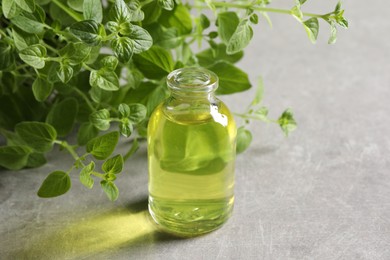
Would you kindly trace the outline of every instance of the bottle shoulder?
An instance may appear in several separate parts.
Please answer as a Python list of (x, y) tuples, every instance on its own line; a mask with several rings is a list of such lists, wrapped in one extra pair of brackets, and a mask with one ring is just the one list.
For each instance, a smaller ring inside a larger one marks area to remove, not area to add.
[(210, 102), (187, 103), (183, 102), (172, 102), (172, 100), (167, 100), (159, 105), (154, 111), (151, 116), (150, 121), (152, 124), (159, 125), (164, 124), (168, 121), (176, 124), (185, 125), (217, 124), (223, 127), (226, 127), (230, 129), (235, 129), (236, 127), (234, 119), (228, 107), (219, 99), (215, 99)]

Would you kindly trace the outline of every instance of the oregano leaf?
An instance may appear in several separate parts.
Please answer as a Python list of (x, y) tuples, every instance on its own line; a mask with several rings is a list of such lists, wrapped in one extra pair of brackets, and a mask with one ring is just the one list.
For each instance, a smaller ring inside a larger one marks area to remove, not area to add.
[(108, 198), (112, 201), (118, 200), (117, 199), (119, 195), (119, 191), (117, 187), (112, 181), (102, 180), (101, 182), (101, 186), (103, 190), (106, 194)]
[(104, 162), (102, 166), (102, 170), (106, 173), (111, 174), (118, 174), (122, 171), (124, 162), (122, 156), (119, 154), (115, 156), (108, 159)]
[(38, 44), (34, 44), (34, 45), (29, 46), (21, 51), (20, 51), (19, 55), (22, 60), (26, 63), (35, 68), (40, 69), (44, 68), (45, 65), (46, 49), (43, 45)]
[(290, 132), (294, 131), (296, 129), (297, 125), (292, 112), (291, 109), (286, 109), (279, 118), (278, 121), (278, 123), (282, 129), (286, 136), (288, 136)]
[(303, 24), (308, 36), (312, 43), (315, 43), (317, 39), (319, 30), (319, 26), (318, 19), (319, 18), (313, 17), (304, 22)]
[(110, 125), (110, 120), (111, 122), (109, 110), (105, 109), (101, 109), (92, 113), (90, 116), (90, 120), (94, 127), (95, 127), (100, 130), (104, 131), (109, 129)]
[(231, 37), (227, 45), (227, 49), (226, 50), (227, 54), (233, 54), (238, 52), (244, 49), (249, 43), (253, 36), (253, 32), (252, 28), (247, 21), (241, 21), (237, 28)]
[(119, 139), (119, 133), (117, 132), (112, 132), (96, 137), (90, 140), (87, 144), (87, 152), (93, 155), (94, 157), (95, 158), (99, 160), (103, 160), (107, 158), (111, 155), (114, 150)]
[(34, 81), (32, 85), (32, 89), (34, 96), (37, 101), (42, 102), (46, 100), (49, 96), (51, 93), (53, 88), (53, 84), (47, 80), (37, 77)]
[(244, 127), (239, 127), (237, 130), (237, 138), (236, 151), (237, 153), (241, 153), (245, 151), (249, 146), (252, 140), (252, 135), (250, 131)]
[(83, 3), (83, 16), (85, 20), (93, 20), (97, 22), (97, 23), (101, 23), (103, 19), (103, 14), (102, 1), (100, 0), (84, 0)]
[(45, 198), (49, 198), (59, 196), (65, 194), (71, 187), (71, 182), (70, 178), (68, 174), (62, 171), (55, 171), (51, 173), (50, 173), (43, 182), (37, 193), (39, 197)]
[(43, 153), (51, 150), (55, 141), (57, 137), (57, 133), (54, 127), (49, 124), (40, 122), (26, 122), (28, 121), (19, 123), (15, 127), (15, 131), (18, 136), (30, 147), (34, 149), (35, 151)]
[(95, 164), (92, 160), (89, 164), (82, 168), (82, 169), (80, 172), (79, 179), (82, 184), (89, 189), (92, 189), (94, 182), (93, 178), (91, 177), (91, 173), (92, 173), (95, 167)]
[(27, 146), (23, 145), (19, 145), (17, 146), (1, 146), (0, 149), (0, 166), (4, 167), (11, 170), (17, 170), (21, 169), (27, 165), (28, 161), (29, 155), (33, 152), (32, 149)]

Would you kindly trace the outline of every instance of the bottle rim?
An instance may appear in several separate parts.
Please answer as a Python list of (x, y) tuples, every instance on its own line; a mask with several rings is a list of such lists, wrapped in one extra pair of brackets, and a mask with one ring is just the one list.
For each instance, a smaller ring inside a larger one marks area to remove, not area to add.
[(218, 76), (213, 72), (207, 69), (200, 67), (188, 67), (186, 68), (182, 68), (172, 71), (167, 77), (167, 84), (170, 89), (176, 92), (186, 92), (205, 93), (214, 92), (218, 87)]

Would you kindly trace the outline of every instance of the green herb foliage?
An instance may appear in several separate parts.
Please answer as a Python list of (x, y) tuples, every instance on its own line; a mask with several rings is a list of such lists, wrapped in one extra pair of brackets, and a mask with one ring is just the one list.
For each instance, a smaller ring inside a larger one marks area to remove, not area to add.
[[(198, 0), (194, 1), (162, 0), (34, 0), (0, 0), (0, 133), (7, 143), (0, 147), (0, 167), (17, 170), (27, 167), (37, 167), (46, 163), (45, 155), (57, 146), (71, 155), (74, 161), (67, 171), (56, 170), (47, 176), (38, 191), (40, 197), (54, 197), (66, 193), (71, 187), (71, 175), (78, 171), (80, 182), (87, 188), (91, 189), (97, 179), (110, 200), (117, 200), (119, 193), (115, 180), (123, 168), (124, 162), (138, 150), (141, 141), (145, 139), (148, 119), (152, 111), (168, 95), (164, 77), (174, 69), (189, 66), (203, 66), (215, 72), (220, 78), (219, 94), (231, 94), (247, 90), (252, 87), (247, 74), (235, 65), (244, 55), (244, 50), (258, 29), (252, 27), (263, 19), (270, 23), (268, 13), (277, 13), (290, 15), (298, 20), (313, 43), (317, 40), (321, 20), (331, 25), (329, 43), (335, 43), (337, 36), (337, 27), (348, 28), (340, 2), (331, 12), (322, 15), (303, 12), (304, 0), (296, 0), (291, 9), (270, 8), (270, 0), (230, 1)], [(268, 119), (268, 109), (262, 105), (263, 86), (261, 81), (256, 94), (245, 113), (235, 114), (243, 119), (244, 124), (238, 128), (237, 153), (243, 152), (250, 145), (252, 135), (247, 126), (252, 119), (279, 124), (286, 136), (297, 127), (291, 109), (286, 109), (277, 120)], [(120, 137), (132, 139), (132, 145), (125, 155), (113, 155)], [(77, 143), (69, 144), (66, 137), (77, 130)], [(102, 160), (100, 173), (94, 164)], [(196, 49), (191, 47), (196, 43), (200, 44)]]

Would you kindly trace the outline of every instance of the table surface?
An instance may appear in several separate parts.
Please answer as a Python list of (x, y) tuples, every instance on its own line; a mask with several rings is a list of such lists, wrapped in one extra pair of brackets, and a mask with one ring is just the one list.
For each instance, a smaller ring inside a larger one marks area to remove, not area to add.
[[(41, 199), (36, 196), (36, 191), (48, 173), (56, 169), (66, 169), (72, 162), (67, 153), (55, 152), (49, 156), (49, 163), (44, 167), (13, 172), (0, 171), (0, 259), (390, 259), (390, 139), (387, 135), (390, 131), (390, 25), (386, 0), (368, 1), (348, 1), (344, 3), (351, 26), (348, 31), (340, 30), (337, 45), (327, 45), (329, 27), (322, 22), (318, 44), (311, 45), (303, 29), (293, 18), (281, 15), (271, 15), (274, 24), (271, 30), (263, 20), (255, 29), (255, 37), (239, 66), (249, 73), (252, 83), (262, 74), (265, 85), (264, 105), (270, 108), (270, 116), (277, 117), (286, 107), (292, 107), (299, 127), (289, 138), (285, 138), (277, 125), (256, 122), (250, 125), (254, 138), (252, 146), (245, 153), (238, 156), (236, 166), (236, 199), (233, 217), (220, 229), (207, 235), (190, 239), (178, 239), (158, 232), (147, 212), (147, 166), (145, 145), (126, 164), (126, 171), (119, 179), (120, 198), (114, 203), (108, 201), (99, 187), (89, 191), (78, 182), (77, 174), (72, 174), (73, 186), (69, 194), (53, 199)], [(240, 112), (255, 90), (222, 98), (232, 110)], [(332, 10), (333, 4), (323, 1), (305, 9), (314, 11)], [(129, 143), (125, 141), (120, 145), (123, 152), (128, 148)]]

